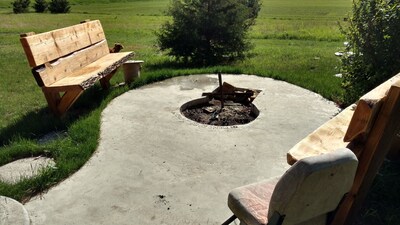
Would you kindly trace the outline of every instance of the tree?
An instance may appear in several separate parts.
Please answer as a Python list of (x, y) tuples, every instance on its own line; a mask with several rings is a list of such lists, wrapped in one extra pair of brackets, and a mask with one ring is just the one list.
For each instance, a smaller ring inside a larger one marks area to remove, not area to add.
[(37, 13), (42, 13), (46, 11), (48, 7), (48, 2), (47, 4), (46, 0), (35, 0), (35, 3), (33, 7)]
[(348, 39), (349, 43), (346, 49), (348, 53), (342, 58), (343, 80), (342, 85), (345, 91), (344, 99), (344, 103), (348, 105), (354, 102), (361, 96), (400, 71), (400, 0), (360, 0), (353, 2), (353, 9), (348, 28), (342, 30)]
[(243, 58), (245, 52), (249, 50), (251, 46), (249, 42), (246, 38), (247, 32), (254, 23), (260, 9), (260, 4), (258, 0), (173, 0), (169, 9), (167, 15), (172, 16), (172, 20), (165, 23), (157, 34), (159, 48), (163, 51), (168, 51), (168, 54), (186, 62), (191, 62), (203, 64), (213, 64), (228, 60)]
[(20, 13), (24, 13), (28, 12), (29, 7), (30, 3), (30, 0), (14, 0), (16, 1), (12, 2), (13, 8), (13, 12), (16, 14)]
[(51, 0), (49, 5), (49, 9), (51, 13), (68, 13), (70, 12), (70, 8), (69, 1), (67, 0)]

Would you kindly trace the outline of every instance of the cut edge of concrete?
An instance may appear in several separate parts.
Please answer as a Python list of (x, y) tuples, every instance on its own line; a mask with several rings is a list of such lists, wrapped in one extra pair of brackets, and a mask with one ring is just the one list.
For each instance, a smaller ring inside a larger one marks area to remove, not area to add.
[(14, 199), (3, 196), (0, 196), (0, 223), (6, 225), (10, 224), (15, 225), (30, 225), (31, 223), (29, 215), (27, 211), (23, 205)]

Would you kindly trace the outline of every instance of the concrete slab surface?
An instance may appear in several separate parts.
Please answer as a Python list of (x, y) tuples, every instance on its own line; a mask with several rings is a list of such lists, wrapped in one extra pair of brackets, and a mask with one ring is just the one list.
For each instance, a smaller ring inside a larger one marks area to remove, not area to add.
[(82, 169), (47, 193), (32, 200), (25, 205), (34, 224), (178, 224), (220, 224), (231, 215), (226, 203), (229, 191), (236, 187), (280, 175), (288, 168), (286, 161), (286, 152), (296, 143), (337, 113), (339, 109), (331, 102), (312, 92), (284, 82), (255, 76), (241, 75), (223, 75), (223, 80), (238, 87), (261, 89), (262, 91), (254, 102), (260, 111), (259, 117), (254, 121), (246, 125), (231, 127), (217, 127), (199, 124), (182, 116), (179, 109), (184, 103), (200, 97), (202, 93), (214, 90), (218, 84), (217, 75), (194, 75), (170, 79), (132, 90), (114, 99), (102, 113), (100, 142), (97, 151)]
[(30, 221), (28, 213), (24, 206), (20, 203), (13, 199), (4, 196), (0, 196), (0, 224), (3, 225), (29, 225)]
[(39, 174), (41, 170), (47, 167), (50, 167), (56, 165), (53, 159), (45, 157), (28, 157), (30, 158), (25, 158), (14, 161), (0, 167), (0, 180), (9, 183), (14, 184), (25, 178), (30, 178), (35, 176)]

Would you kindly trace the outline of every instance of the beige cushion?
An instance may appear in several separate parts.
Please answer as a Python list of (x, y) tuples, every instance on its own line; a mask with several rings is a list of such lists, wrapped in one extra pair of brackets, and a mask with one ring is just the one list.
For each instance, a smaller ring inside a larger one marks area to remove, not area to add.
[(282, 177), (277, 184), (269, 203), (269, 210), (268, 215), (272, 216), (275, 211), (285, 216), (284, 224), (297, 224), (311, 219), (335, 210), (345, 193), (349, 191), (353, 183), (358, 163), (356, 156), (348, 149), (343, 148), (330, 153), (312, 157), (305, 158), (295, 163)]
[(237, 188), (230, 192), (228, 198), (228, 205), (231, 210), (239, 219), (242, 222), (249, 225), (265, 225), (274, 213), (285, 216), (283, 224), (325, 224), (326, 214), (336, 208), (345, 193), (349, 191), (353, 182), (358, 163), (356, 156), (348, 149), (339, 149), (334, 152), (318, 156), (304, 158), (296, 163), (280, 178), (275, 178)]

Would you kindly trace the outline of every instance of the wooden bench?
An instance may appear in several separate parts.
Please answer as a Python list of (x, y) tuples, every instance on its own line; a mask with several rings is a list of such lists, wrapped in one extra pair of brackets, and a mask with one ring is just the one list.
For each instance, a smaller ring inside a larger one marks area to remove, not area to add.
[(110, 85), (109, 81), (116, 71), (116, 69), (135, 54), (133, 52), (111, 53), (108, 46), (102, 26), (99, 20), (93, 21), (85, 21), (80, 24), (38, 34), (32, 32), (20, 35), (20, 40), (37, 84), (41, 87), (50, 108), (56, 115), (60, 115), (64, 114), (85, 90), (93, 85), (96, 81), (100, 80), (102, 88), (107, 89)]
[[(355, 214), (356, 214), (365, 198), (376, 174), (392, 146), (392, 143), (397, 143), (395, 138), (400, 128), (400, 74), (398, 74), (365, 95), (361, 97), (357, 104), (348, 107), (335, 117), (324, 124), (290, 149), (287, 155), (287, 161), (291, 165), (297, 161), (311, 156), (322, 155), (333, 151), (338, 148), (346, 147), (352, 150), (359, 160), (359, 164), (353, 185), (349, 193), (343, 200), (339, 206), (332, 224), (339, 225), (351, 224)], [(392, 152), (392, 154), (399, 154)]]
[[(241, 224), (256, 225), (306, 224), (337, 225), (351, 225), (366, 196), (375, 176), (389, 151), (398, 151), (398, 146), (392, 147), (393, 143), (398, 143), (397, 139), (400, 128), (400, 73), (365, 95), (355, 104), (347, 108), (313, 132), (293, 147), (287, 154), (287, 161), (292, 166), (276, 184), (277, 179), (269, 180), (237, 188), (230, 192), (228, 199), (228, 204), (234, 215), (222, 224), (229, 224), (239, 217)], [(351, 154), (358, 162), (358, 166), (345, 168), (341, 163), (346, 162)], [(311, 171), (317, 171), (318, 175), (314, 175), (309, 170), (304, 176), (310, 175), (313, 179), (302, 177), (302, 170), (310, 166)], [(319, 173), (318, 169), (331, 168), (327, 172)], [(310, 180), (305, 189), (300, 182)], [(327, 201), (330, 195), (339, 195), (331, 201)], [(399, 152), (390, 152), (396, 156)], [(325, 206), (329, 202), (329, 207)]]

